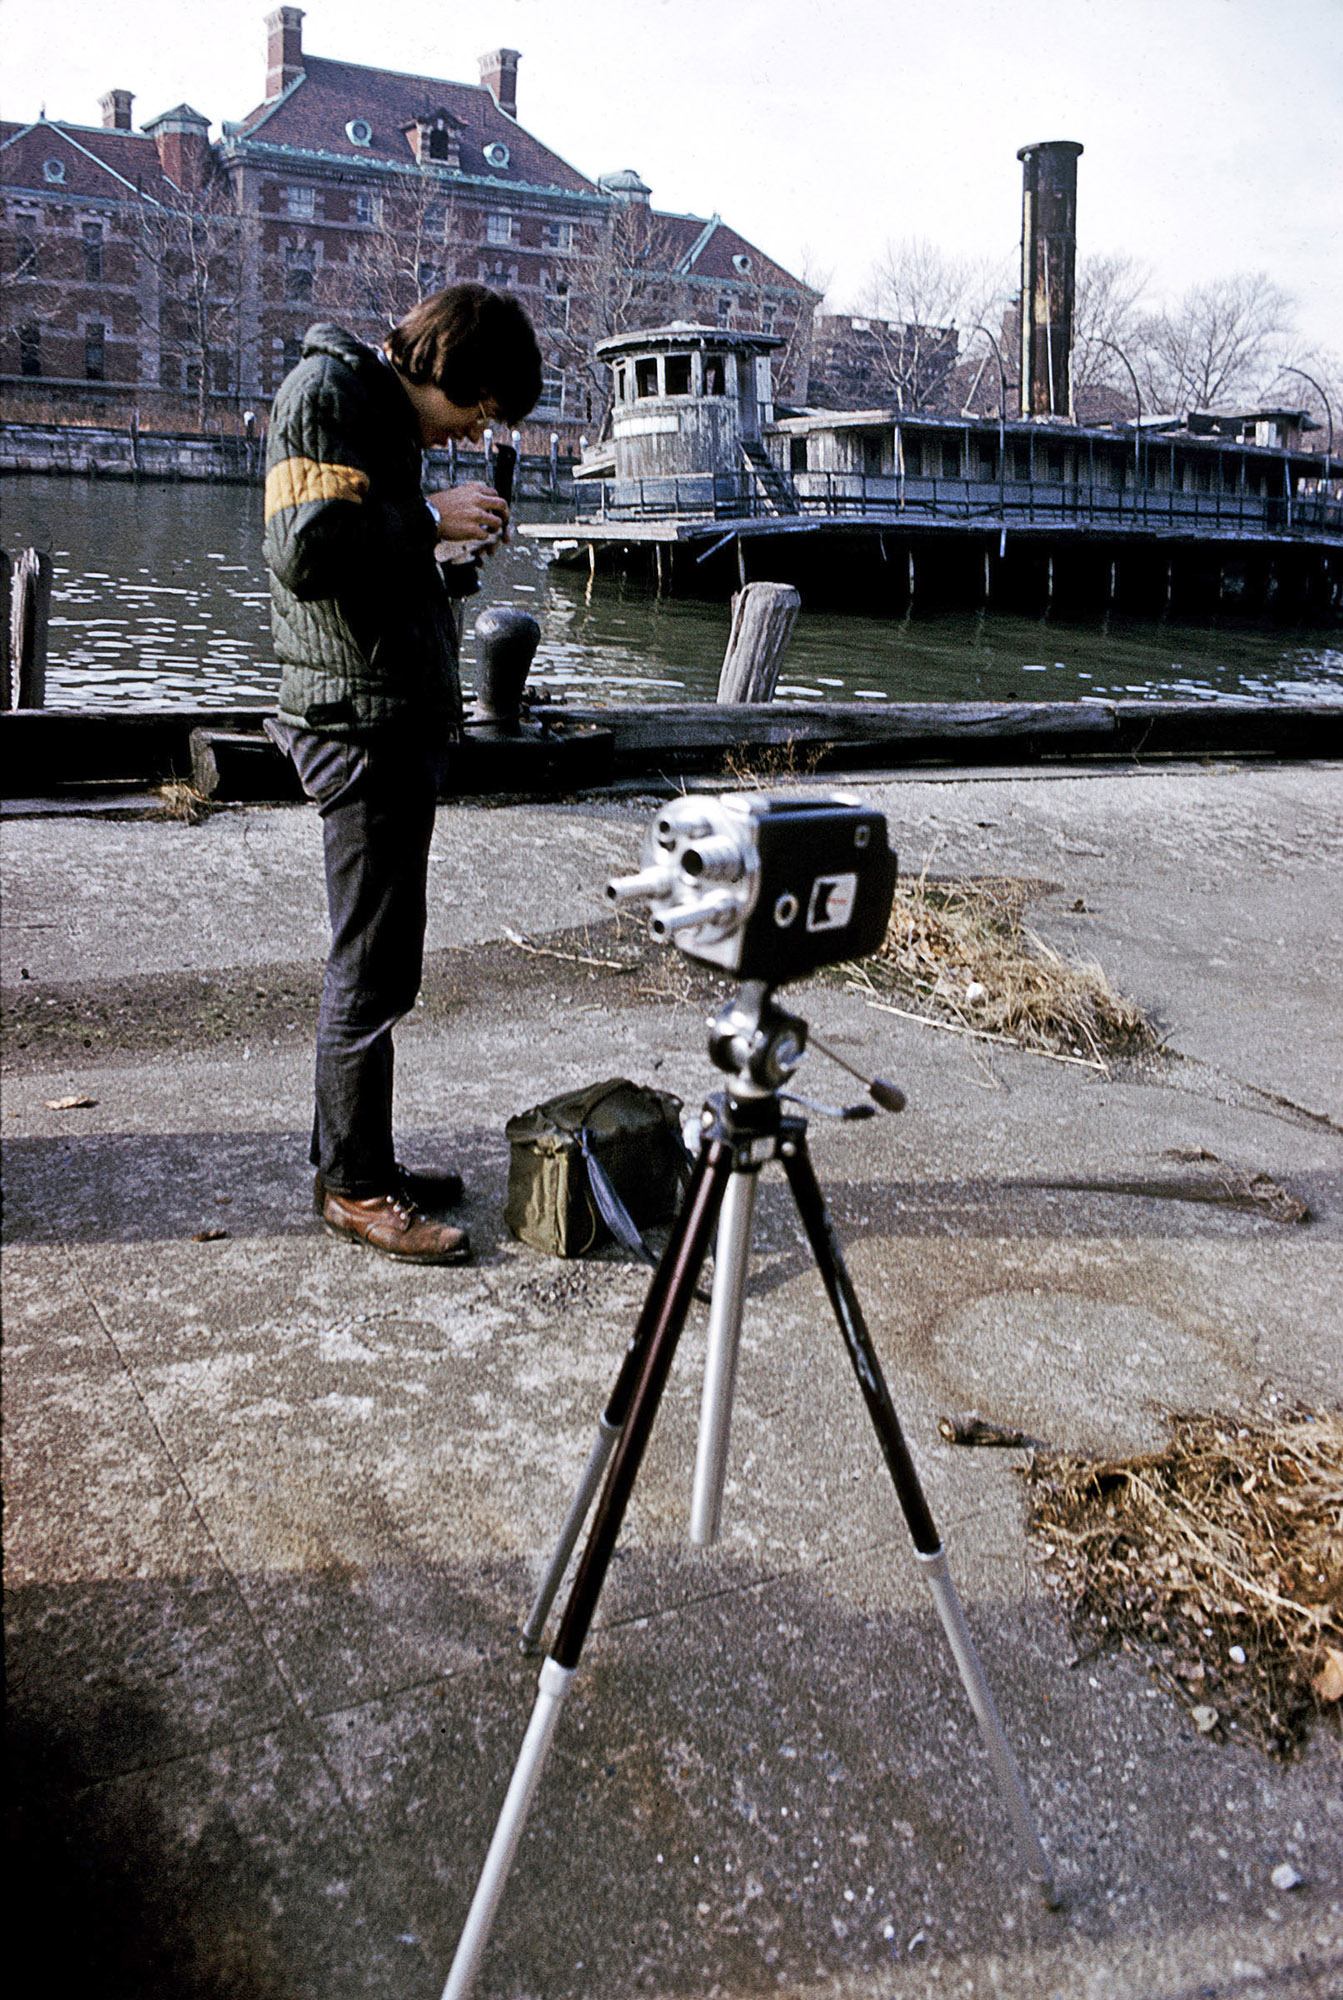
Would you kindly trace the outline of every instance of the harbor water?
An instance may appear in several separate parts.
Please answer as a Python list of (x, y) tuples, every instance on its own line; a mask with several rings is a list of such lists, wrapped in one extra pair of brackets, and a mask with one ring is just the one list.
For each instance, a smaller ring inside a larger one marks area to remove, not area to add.
[[(15, 474), (0, 482), (4, 546), (12, 553), (29, 544), (51, 551), (54, 572), (46, 705), (63, 709), (265, 705), (277, 689), (261, 543), (261, 493), (253, 486), (139, 484)], [(1343, 698), (1343, 648), (1337, 634), (1224, 623), (1198, 627), (1109, 619), (1069, 624), (986, 613), (931, 613), (895, 619), (808, 610), (804, 603), (777, 692), (781, 699), (908, 701), (1176, 697)], [(534, 545), (517, 538), (487, 563), (482, 593), (467, 602), (464, 679), (472, 680), (472, 620), (489, 603), (508, 602), (534, 611), (543, 631), (532, 683), (556, 698), (597, 705), (713, 699), (727, 636), (728, 607), (660, 596), (644, 582), (550, 567)], [(520, 518), (544, 518), (541, 507), (524, 503)]]

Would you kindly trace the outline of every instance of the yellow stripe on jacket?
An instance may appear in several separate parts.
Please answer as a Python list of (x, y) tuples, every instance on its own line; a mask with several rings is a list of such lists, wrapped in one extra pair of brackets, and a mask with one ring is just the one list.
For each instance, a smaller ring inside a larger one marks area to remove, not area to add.
[(361, 470), (340, 464), (327, 464), (303, 457), (294, 457), (275, 465), (268, 474), (265, 482), (264, 513), (267, 522), (281, 510), (323, 500), (341, 500), (361, 502), (369, 486), (369, 476)]

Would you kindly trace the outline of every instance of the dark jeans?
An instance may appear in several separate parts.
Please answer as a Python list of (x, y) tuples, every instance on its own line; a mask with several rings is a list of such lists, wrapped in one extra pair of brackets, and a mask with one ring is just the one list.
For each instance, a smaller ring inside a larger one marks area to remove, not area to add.
[(358, 744), (278, 724), (270, 731), (289, 750), (305, 792), (317, 803), (323, 822), (325, 869), (332, 942), (326, 965), (317, 1031), (315, 1108), (311, 1160), (333, 1192), (359, 1198), (390, 1192), (394, 1185), (392, 1028), (414, 1005), (420, 987), (426, 919), (426, 876), (437, 794), (446, 758), (441, 747), (403, 730), (383, 732)]

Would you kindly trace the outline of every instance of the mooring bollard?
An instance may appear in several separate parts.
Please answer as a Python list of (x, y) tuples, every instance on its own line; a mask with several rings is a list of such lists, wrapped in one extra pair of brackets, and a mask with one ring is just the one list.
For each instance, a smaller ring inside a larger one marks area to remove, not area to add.
[(800, 606), (800, 595), (794, 587), (770, 582), (753, 582), (733, 596), (731, 628), (717, 693), (718, 704), (771, 702), (783, 657), (791, 638)]
[(50, 554), (29, 547), (21, 552), (13, 568), (9, 625), (13, 706), (18, 709), (41, 709), (44, 704), (52, 567)]

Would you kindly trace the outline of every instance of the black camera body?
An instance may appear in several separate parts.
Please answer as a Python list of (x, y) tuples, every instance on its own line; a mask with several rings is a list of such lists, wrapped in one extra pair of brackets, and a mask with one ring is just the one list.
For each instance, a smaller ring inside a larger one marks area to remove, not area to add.
[(888, 846), (885, 816), (842, 793), (750, 793), (676, 799), (655, 816), (645, 835), (639, 874), (609, 882), (605, 893), (611, 902), (647, 902), (653, 936), (674, 941), (688, 956), (774, 987), (823, 967), (875, 952), (884, 940), (896, 882), (896, 858)]

